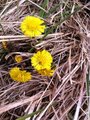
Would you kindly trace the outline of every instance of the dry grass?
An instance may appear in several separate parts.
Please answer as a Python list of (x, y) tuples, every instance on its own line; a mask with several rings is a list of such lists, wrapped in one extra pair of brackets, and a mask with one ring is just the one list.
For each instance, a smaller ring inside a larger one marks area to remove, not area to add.
[[(44, 0), (32, 0), (34, 1), (28, 0), (1, 0), (0, 5), (0, 20), (0, 42), (7, 41), (7, 48), (8, 49), (4, 50), (1, 42), (0, 47), (0, 79), (0, 120), (15, 120), (20, 117), (26, 114), (29, 114), (33, 112), (38, 110), (43, 109), (43, 111), (26, 120), (85, 120), (89, 120), (88, 109), (88, 97), (86, 86), (86, 81), (90, 59), (90, 13), (88, 13), (90, 5), (89, 3), (82, 7), (82, 5), (79, 0), (75, 1), (69, 0), (46, 0), (46, 4)], [(30, 58), (33, 54), (33, 53), (41, 49), (46, 49), (51, 52), (54, 60), (55, 71), (54, 76), (50, 78), (44, 77), (40, 75), (31, 67), (30, 62)], [(44, 19), (47, 25), (48, 33), (45, 38), (45, 36), (41, 36), (37, 38), (28, 38), (23, 35), (22, 34), (19, 27), (22, 20), (26, 15), (33, 15), (38, 16)], [(23, 66), (27, 70), (32, 72), (33, 76), (30, 82), (23, 83), (19, 83), (12, 81), (8, 73), (8, 71), (14, 66)], [(21, 54), (25, 59), (19, 64), (15, 63), (14, 58), (15, 54)], [(78, 11), (77, 8), (81, 8)]]

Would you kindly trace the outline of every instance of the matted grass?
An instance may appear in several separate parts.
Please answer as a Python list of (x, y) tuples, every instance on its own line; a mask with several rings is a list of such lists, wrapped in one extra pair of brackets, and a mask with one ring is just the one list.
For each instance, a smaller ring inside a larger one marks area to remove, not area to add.
[[(77, 1), (71, 0), (11, 0), (1, 0), (0, 3), (0, 45), (0, 87), (0, 120), (15, 120), (20, 118), (20, 120), (85, 120), (90, 119), (89, 112), (90, 107), (88, 97), (89, 99), (89, 78), (90, 80), (88, 69), (89, 69), (90, 55), (90, 12), (90, 2), (84, 5), (78, 0)], [(50, 78), (42, 76), (36, 72), (32, 66), (31, 67), (30, 59), (33, 54), (39, 50), (43, 50), (44, 49), (48, 50), (52, 54), (53, 58), (53, 67), (55, 70), (54, 75)], [(23, 19), (26, 15), (38, 16), (44, 20), (47, 28), (44, 34), (36, 38), (29, 38), (23, 35), (20, 29), (20, 24)], [(15, 66), (19, 66), (31, 72), (33, 76), (29, 82), (23, 83), (14, 82), (9, 75), (9, 70)], [(23, 61), (19, 64), (15, 62), (14, 57), (17, 53), (23, 56)], [(2, 41), (6, 41), (6, 48), (2, 45)], [(21, 117), (25, 115), (25, 117)]]

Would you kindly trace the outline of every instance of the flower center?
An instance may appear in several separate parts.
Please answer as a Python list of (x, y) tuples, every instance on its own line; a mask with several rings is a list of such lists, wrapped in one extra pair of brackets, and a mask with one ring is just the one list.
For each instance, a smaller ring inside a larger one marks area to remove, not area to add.
[(37, 62), (41, 65), (42, 65), (42, 61)]
[(36, 30), (36, 26), (34, 25), (27, 25), (27, 29), (29, 30), (33, 30), (31, 31)]

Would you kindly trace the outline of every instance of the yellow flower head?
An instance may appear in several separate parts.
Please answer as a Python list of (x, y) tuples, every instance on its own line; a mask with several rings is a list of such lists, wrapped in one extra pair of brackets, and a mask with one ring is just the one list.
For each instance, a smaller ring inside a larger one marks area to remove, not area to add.
[(16, 55), (15, 57), (15, 61), (18, 63), (22, 62), (23, 59), (21, 55)]
[(20, 70), (20, 68), (19, 67), (16, 67), (12, 68), (9, 72), (11, 78), (16, 81), (21, 82), (26, 82), (30, 80), (31, 78), (31, 74), (25, 70)]
[(5, 50), (7, 50), (7, 42), (6, 41), (2, 41), (2, 45)]
[(38, 73), (44, 76), (48, 76), (49, 77), (53, 76), (54, 72), (54, 70), (48, 69), (50, 70), (44, 69), (40, 70), (39, 69)]
[(41, 35), (43, 32), (44, 34), (45, 27), (46, 29), (45, 25), (41, 25), (45, 22), (44, 21), (36, 17), (32, 16), (26, 16), (22, 22), (20, 27), (22, 31), (26, 36), (31, 37), (35, 37)]
[(46, 50), (41, 50), (43, 51), (39, 51), (32, 56), (31, 61), (32, 65), (36, 70), (40, 70), (45, 69), (50, 70), (51, 68), (51, 64), (53, 60), (53, 59), (50, 53)]

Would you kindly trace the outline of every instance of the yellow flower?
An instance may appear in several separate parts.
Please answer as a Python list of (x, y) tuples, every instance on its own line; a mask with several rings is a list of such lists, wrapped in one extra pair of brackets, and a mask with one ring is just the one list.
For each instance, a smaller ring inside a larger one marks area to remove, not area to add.
[(15, 57), (15, 61), (18, 63), (22, 62), (23, 59), (21, 55), (16, 55)]
[(27, 70), (20, 70), (20, 68), (19, 67), (16, 67), (12, 68), (9, 72), (11, 78), (15, 81), (22, 82), (26, 82), (30, 80), (31, 79), (31, 75), (30, 72), (25, 71)]
[(6, 41), (2, 41), (2, 45), (5, 50), (7, 50), (7, 42)]
[(43, 51), (39, 51), (32, 56), (31, 61), (32, 65), (36, 70), (40, 70), (45, 69), (50, 70), (51, 68), (51, 64), (53, 60), (53, 59), (50, 53), (46, 50), (41, 50)]
[(43, 32), (44, 34), (45, 27), (46, 29), (45, 25), (41, 25), (44, 24), (44, 21), (38, 18), (39, 17), (30, 16), (26, 16), (22, 22), (20, 27), (22, 31), (25, 35), (29, 37), (33, 37), (41, 35)]
[(50, 70), (44, 69), (40, 70), (39, 69), (38, 73), (44, 76), (48, 76), (49, 77), (53, 76), (54, 72), (54, 70), (48, 69)]

